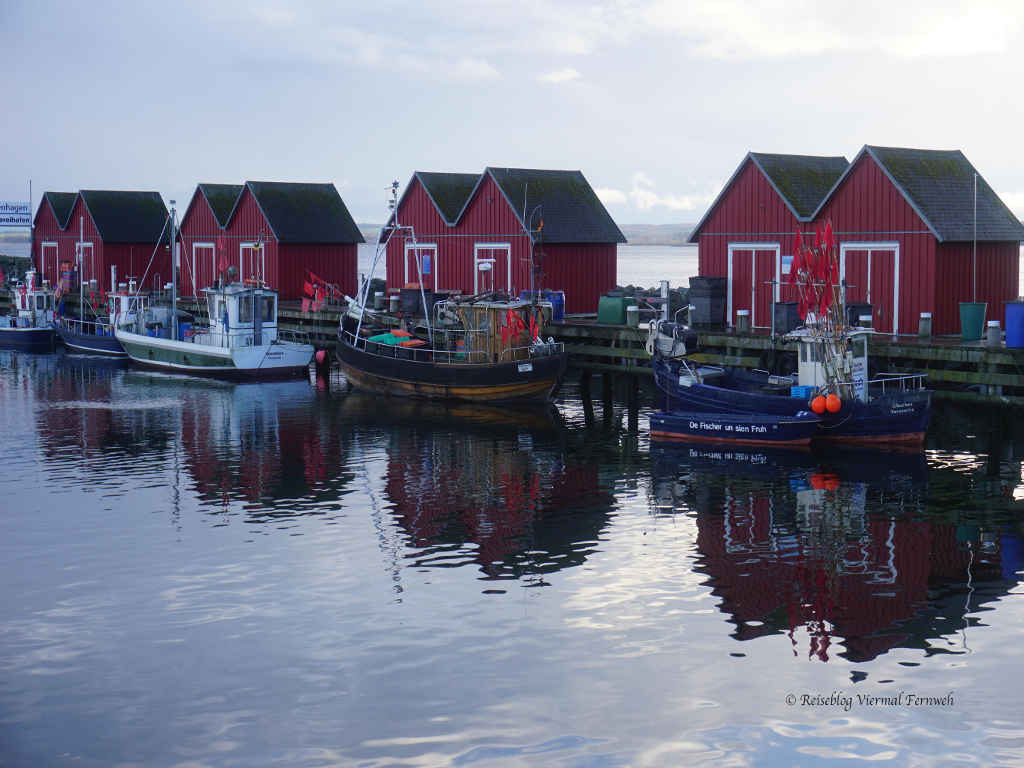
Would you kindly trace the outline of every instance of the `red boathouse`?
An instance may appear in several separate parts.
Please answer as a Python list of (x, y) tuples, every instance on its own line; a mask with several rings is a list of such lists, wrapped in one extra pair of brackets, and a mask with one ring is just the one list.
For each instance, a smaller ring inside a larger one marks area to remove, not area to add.
[[(786, 283), (796, 227), (812, 238), (815, 229), (831, 219), (840, 253), (840, 276), (846, 283), (846, 302), (870, 304), (875, 330), (892, 334), (917, 332), (919, 313), (930, 311), (935, 334), (951, 334), (959, 331), (959, 302), (988, 302), (988, 318), (1005, 319), (1005, 304), (1018, 294), (1019, 246), (1024, 237), (1024, 227), (960, 152), (865, 146), (850, 165), (842, 158), (812, 158), (807, 156), (748, 154), (689, 239), (699, 244), (699, 274), (727, 277), (727, 323), (733, 324), (738, 309), (752, 309), (753, 325), (765, 329), (771, 324), (771, 300), (792, 301), (792, 290)], [(977, 228), (975, 224), (975, 177), (977, 181)]]
[(247, 181), (244, 185), (198, 184), (182, 218), (180, 226), (181, 258), (180, 270), (182, 294), (193, 295), (211, 285), (222, 268), (236, 267), (240, 280), (259, 278), (277, 291), (282, 300), (298, 300), (304, 296), (304, 285), (311, 274), (353, 296), (357, 289), (357, 248), (364, 240), (343, 201), (333, 184), (288, 183)]
[[(77, 193), (45, 192), (36, 213), (32, 247), (33, 262), (43, 278), (56, 286), (60, 272), (75, 269), (79, 249), (82, 255), (82, 279), (86, 282), (96, 278), (99, 293), (110, 291), (110, 268), (115, 265), (119, 283), (130, 277), (145, 281), (144, 287), (149, 288), (170, 280), (169, 232), (164, 229), (167, 219), (167, 210), (159, 193), (144, 191), (81, 190)], [(162, 231), (164, 236), (160, 248), (155, 247)]]
[(596, 312), (599, 297), (616, 286), (617, 244), (626, 240), (580, 171), (486, 168), (482, 174), (416, 172), (402, 194), (397, 207), (398, 224), (414, 228), (416, 242), (406, 233), (396, 233), (387, 246), (386, 284), (391, 291), (420, 281), (428, 289), (460, 292), (469, 295), (500, 289), (517, 295), (524, 290), (564, 290), (567, 313)]

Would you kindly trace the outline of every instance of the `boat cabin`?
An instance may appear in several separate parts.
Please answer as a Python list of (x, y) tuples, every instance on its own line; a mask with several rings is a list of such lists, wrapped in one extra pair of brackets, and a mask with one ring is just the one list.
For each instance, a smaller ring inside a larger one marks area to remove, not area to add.
[(146, 314), (148, 299), (145, 295), (138, 294), (134, 278), (127, 283), (118, 283), (116, 291), (109, 294), (109, 323), (111, 328), (122, 327), (127, 327), (135, 324), (136, 318)]
[(0, 319), (4, 327), (31, 328), (44, 328), (53, 327), (55, 304), (53, 291), (46, 281), (40, 281), (39, 276), (34, 268), (26, 273), (24, 282), (19, 282), (15, 287), (12, 294), (12, 313), (7, 317)]
[(477, 363), (501, 363), (530, 359), (532, 348), (540, 344), (539, 331), (545, 322), (540, 309), (526, 301), (482, 301), (464, 302), (449, 300), (435, 304), (435, 319), (433, 347), (435, 351), (447, 350), (456, 352), (456, 360)]
[(837, 381), (845, 397), (853, 396), (862, 401), (868, 401), (867, 379), (868, 373), (868, 336), (875, 332), (871, 329), (850, 329), (841, 341), (824, 334), (818, 334), (806, 328), (801, 328), (788, 335), (798, 341), (798, 385), (818, 389), (828, 389), (830, 382)]
[(278, 339), (277, 316), (277, 294), (273, 290), (246, 283), (232, 283), (223, 287), (202, 289), (206, 296), (209, 320), (209, 328), (196, 332), (194, 341), (208, 345), (228, 347), (260, 346), (272, 343)]

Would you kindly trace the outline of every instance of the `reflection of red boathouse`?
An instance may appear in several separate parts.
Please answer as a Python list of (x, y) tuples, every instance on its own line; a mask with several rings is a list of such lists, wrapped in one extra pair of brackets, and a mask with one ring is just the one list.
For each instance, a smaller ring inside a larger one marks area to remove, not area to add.
[(854, 661), (869, 660), (897, 646), (926, 648), (928, 640), (963, 626), (964, 605), (960, 602), (957, 614), (931, 618), (928, 627), (914, 628), (930, 599), (929, 590), (965, 581), (969, 571), (973, 581), (1000, 580), (1003, 574), (999, 546), (958, 540), (958, 527), (950, 523), (864, 515), (848, 503), (864, 486), (837, 483), (831, 490), (820, 488), (797, 492), (796, 521), (782, 523), (781, 493), (755, 492), (727, 500), (720, 513), (701, 513), (697, 519), (701, 569), (707, 574), (724, 611), (736, 622), (738, 639), (746, 639), (787, 629), (798, 645), (794, 631), (803, 626), (810, 637), (809, 655), (825, 660), (834, 653), (829, 644), (838, 639), (844, 646), (843, 656)]
[(476, 431), (471, 439), (461, 440), (451, 434), (409, 429), (397, 432), (389, 452), (385, 490), (396, 518), (410, 537), (412, 546), (421, 548), (445, 544), (476, 544), (475, 559), (490, 576), (521, 574), (523, 561), (531, 561), (530, 572), (554, 571), (583, 561), (587, 552), (580, 542), (593, 542), (604, 525), (613, 496), (601, 485), (596, 464), (575, 462), (558, 452), (534, 448), (520, 451), (515, 435), (496, 436)]

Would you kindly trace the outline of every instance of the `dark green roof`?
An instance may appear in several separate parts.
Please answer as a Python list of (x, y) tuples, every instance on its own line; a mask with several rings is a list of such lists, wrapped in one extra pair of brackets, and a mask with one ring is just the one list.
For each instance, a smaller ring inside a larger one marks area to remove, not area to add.
[[(974, 181), (977, 171), (960, 150), (945, 151), (865, 146), (862, 152), (870, 154), (940, 241), (970, 241), (975, 238), (974, 219)], [(1024, 241), (1024, 226), (978, 173), (977, 180), (977, 239), (985, 241)]]
[(44, 195), (51, 208), (60, 228), (65, 230), (77, 197), (77, 193), (57, 192), (45, 192)]
[(199, 183), (199, 187), (221, 228), (226, 227), (237, 200), (243, 189), (242, 185), (221, 184)]
[(751, 152), (749, 156), (761, 170), (798, 219), (806, 219), (810, 217), (850, 164), (843, 156), (812, 156), (757, 153)]
[(266, 182), (247, 181), (246, 184), (255, 198), (279, 242), (298, 244), (353, 244), (365, 242), (343, 201), (333, 184)]
[[(626, 239), (580, 171), (497, 168), (488, 167), (484, 172), (493, 178), (520, 221), (537, 239), (547, 243), (625, 243)], [(543, 230), (537, 235), (537, 226), (543, 219)]]
[(447, 224), (454, 225), (473, 191), (476, 187), (480, 179), (480, 174), (455, 173), (416, 172), (415, 177), (419, 179), (426, 192)]
[[(160, 236), (169, 215), (159, 192), (135, 191), (81, 190), (80, 194), (103, 241), (109, 243), (155, 243)], [(169, 232), (164, 232), (164, 238), (169, 238)]]

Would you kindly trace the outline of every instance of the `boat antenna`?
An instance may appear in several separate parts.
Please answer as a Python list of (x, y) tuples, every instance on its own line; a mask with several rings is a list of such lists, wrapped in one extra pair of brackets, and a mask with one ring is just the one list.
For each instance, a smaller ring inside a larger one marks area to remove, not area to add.
[(362, 294), (358, 297), (360, 308), (353, 344), (355, 344), (358, 340), (362, 325), (369, 294), (371, 282), (381, 255), (382, 249), (386, 251), (392, 235), (398, 227), (398, 217), (397, 194), (399, 187), (399, 181), (395, 179), (389, 187), (390, 198), (387, 202), (393, 221), (393, 226), (385, 225), (378, 232), (373, 258), (369, 273), (365, 278), (359, 292)]

